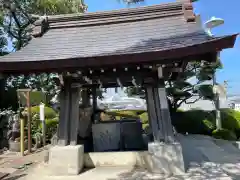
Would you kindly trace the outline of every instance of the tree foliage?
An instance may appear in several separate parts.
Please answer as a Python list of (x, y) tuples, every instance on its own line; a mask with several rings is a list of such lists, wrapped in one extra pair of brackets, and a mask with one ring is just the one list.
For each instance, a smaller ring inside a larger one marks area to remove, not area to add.
[(145, 1), (143, 0), (117, 0), (118, 2), (122, 2), (128, 4), (126, 5), (130, 5), (140, 3)]
[[(169, 80), (165, 82), (166, 88), (167, 93), (171, 108), (175, 111), (184, 103), (189, 104), (193, 103), (201, 99), (214, 100), (213, 86), (212, 83), (208, 83), (213, 79), (213, 75), (217, 69), (222, 67), (220, 62), (218, 59), (215, 63), (211, 63), (203, 61), (201, 62), (194, 62), (188, 63), (188, 64), (184, 72), (180, 74), (179, 75), (177, 79), (169, 79)], [(126, 91), (129, 97), (130, 96), (138, 95), (142, 95), (145, 93), (144, 92), (143, 88), (139, 87), (128, 87)], [(191, 79), (195, 79), (196, 82), (193, 83), (189, 81)]]
[(4, 31), (3, 23), (4, 17), (3, 13), (0, 12), (0, 56), (2, 56), (6, 54), (7, 54), (7, 49), (6, 49), (8, 44), (5, 32)]
[[(0, 31), (0, 55), (4, 55), (8, 53), (2, 50), (5, 50), (7, 45), (6, 36), (12, 41), (13, 51), (17, 51), (28, 44), (29, 40), (31, 40), (30, 32), (32, 30), (30, 25), (38, 18), (45, 15), (52, 15), (74, 13), (81, 13), (86, 11), (87, 7), (84, 2), (84, 0), (0, 0), (0, 27), (2, 27)], [(40, 90), (47, 92), (51, 96), (55, 93), (57, 87), (54, 80), (57, 74), (41, 74), (43, 75), (19, 76), (11, 76), (7, 78), (6, 82), (2, 83), (6, 85), (5, 89), (9, 92), (15, 92), (17, 88), (30, 88)], [(190, 96), (186, 91), (183, 93), (179, 89), (175, 88), (176, 91), (169, 89), (172, 95), (178, 97), (175, 99), (181, 99), (185, 93), (185, 97)], [(145, 93), (140, 86), (136, 89), (128, 89), (128, 94), (136, 94), (141, 95)], [(129, 5), (139, 3), (145, 0), (117, 0), (125, 3)], [(176, 82), (176, 83), (171, 86), (180, 86), (180, 82)], [(102, 95), (101, 94), (98, 90), (98, 94)]]
[[(17, 51), (26, 46), (31, 39), (31, 29), (33, 22), (41, 16), (46, 15), (52, 15), (74, 13), (80, 13), (84, 12), (88, 8), (85, 5), (83, 0), (17, 0), (0, 0), (0, 9), (2, 13), (0, 13), (0, 51), (1, 55), (7, 54), (2, 52), (5, 50), (7, 45), (7, 41), (6, 36), (12, 44), (13, 51)], [(59, 75), (55, 74), (46, 74), (44, 73), (39, 75), (32, 74), (28, 76), (21, 75), (19, 76), (10, 76), (3, 80), (1, 84), (2, 85), (1, 92), (5, 91), (5, 96), (1, 95), (5, 100), (3, 104), (2, 102), (0, 108), (13, 107), (14, 110), (17, 107), (16, 90), (20, 88), (29, 88), (46, 92), (48, 96), (53, 97), (56, 93), (58, 87), (55, 82), (55, 78)]]

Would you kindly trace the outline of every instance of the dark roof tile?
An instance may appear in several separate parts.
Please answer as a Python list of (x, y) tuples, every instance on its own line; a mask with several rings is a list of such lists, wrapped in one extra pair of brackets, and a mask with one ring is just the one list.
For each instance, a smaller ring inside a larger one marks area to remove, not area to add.
[[(42, 37), (31, 40), (28, 45), (19, 51), (2, 58), (2, 60), (13, 61), (39, 61), (44, 60), (65, 59), (77, 57), (91, 57), (106, 54), (113, 55), (122, 52), (131, 53), (129, 48), (130, 48), (139, 44), (144, 44), (154, 39), (171, 41), (171, 39), (177, 36), (186, 36), (186, 34), (191, 34), (201, 31), (197, 25), (194, 23), (187, 23), (183, 16), (170, 16), (172, 17), (161, 18), (157, 18), (141, 21), (112, 24), (82, 27), (61, 28), (49, 29)], [(166, 48), (173, 48), (170, 46), (156, 46), (156, 43), (154, 49), (160, 50)], [(208, 38), (201, 32), (199, 35), (203, 38)], [(143, 46), (139, 51), (142, 51)], [(136, 47), (134, 52), (137, 52)], [(146, 52), (148, 47), (145, 48)], [(174, 45), (177, 45), (175, 41)]]
[[(187, 22), (183, 9), (183, 3), (172, 3), (154, 6), (126, 9), (114, 11), (82, 14), (50, 16), (45, 23), (48, 23), (48, 29), (41, 37), (33, 38), (28, 45), (19, 51), (0, 58), (0, 62), (31, 62), (38, 61), (44, 63), (48, 61), (59, 60), (69, 59), (78, 58), (80, 62), (82, 58), (117, 55), (168, 50), (191, 46), (203, 43), (214, 39), (207, 35), (196, 22)], [(37, 28), (42, 24), (36, 21)]]

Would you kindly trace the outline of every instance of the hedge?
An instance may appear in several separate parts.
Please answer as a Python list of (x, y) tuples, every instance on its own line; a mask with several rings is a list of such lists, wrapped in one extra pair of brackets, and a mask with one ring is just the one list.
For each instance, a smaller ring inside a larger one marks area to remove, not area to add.
[[(51, 119), (56, 117), (57, 115), (57, 113), (50, 107), (45, 106), (44, 108), (45, 118), (47, 119)], [(32, 116), (37, 115), (39, 115), (40, 109), (40, 107), (38, 106), (33, 106), (31, 109)]]
[[(216, 132), (214, 131), (216, 128), (216, 124), (215, 111), (206, 111), (195, 109), (196, 110), (182, 111), (178, 111), (172, 115), (171, 120), (172, 118), (172, 123), (175, 127), (178, 132), (181, 133), (185, 133), (187, 132), (191, 134), (199, 134), (210, 135), (215, 134), (212, 136), (216, 136)], [(232, 136), (236, 135), (237, 138), (240, 138), (240, 112), (230, 109), (222, 109), (221, 112), (222, 128), (231, 132)], [(143, 124), (143, 129), (147, 127), (148, 125), (148, 116), (147, 112), (145, 112), (139, 115), (139, 116)]]
[(212, 133), (212, 136), (218, 139), (231, 140), (236, 140), (237, 138), (235, 133), (227, 129), (222, 129), (218, 130), (214, 130)]
[[(178, 111), (172, 115), (172, 123), (175, 127), (178, 132), (181, 133), (199, 134), (212, 135), (215, 137), (220, 137), (226, 139), (234, 139), (235, 135), (238, 139), (240, 136), (240, 112), (230, 109), (221, 109), (222, 126), (224, 130), (220, 132), (216, 131), (215, 116), (215, 111), (208, 111), (198, 110), (194, 110), (184, 111)], [(51, 108), (45, 106), (46, 118), (46, 122), (49, 129), (49, 137), (56, 131), (58, 120), (57, 113)], [(143, 125), (143, 129), (149, 129), (148, 114), (145, 110), (113, 110), (113, 112), (117, 112), (124, 115), (125, 114), (131, 115), (140, 118)], [(39, 114), (39, 107), (37, 106), (32, 108), (32, 112), (33, 118), (35, 114)], [(102, 120), (107, 120), (109, 119), (108, 115), (101, 115)], [(40, 117), (35, 116), (37, 123)], [(121, 117), (116, 117), (117, 121)]]
[(191, 111), (177, 112), (172, 116), (172, 123), (175, 127), (176, 129), (179, 133), (183, 133), (198, 134), (211, 135), (212, 132), (215, 128), (215, 124), (213, 120), (211, 112), (208, 112), (200, 110), (189, 110)]
[[(58, 114), (50, 107), (45, 106), (44, 111), (45, 109), (45, 114), (46, 132), (46, 140), (49, 141), (54, 133), (56, 132), (58, 124)], [(40, 120), (39, 114), (40, 110), (40, 107), (38, 106), (35, 106), (31, 107), (31, 128), (33, 137), (36, 133), (41, 133), (42, 131), (42, 124)], [(27, 109), (28, 108), (24, 109), (24, 113), (26, 114), (27, 110)], [(26, 124), (27, 126), (27, 123)]]
[[(142, 114), (147, 111), (144, 110), (112, 110), (108, 112), (115, 112), (119, 114), (123, 115), (124, 118), (124, 115), (130, 115), (134, 117), (139, 118), (141, 114)], [(101, 113), (101, 119), (102, 121), (106, 121), (112, 118), (111, 117), (111, 116), (107, 114)], [(116, 120), (120, 120), (121, 118), (121, 116), (116, 116)]]
[[(58, 123), (59, 123), (59, 119), (60, 118), (56, 117), (52, 119), (46, 119), (45, 124), (46, 122), (46, 140), (49, 144), (50, 142), (50, 141), (53, 136), (57, 131)], [(41, 130), (42, 129), (42, 125), (40, 125)]]
[(148, 124), (148, 114), (149, 113), (145, 112), (139, 115), (139, 116), (141, 120), (142, 123), (144, 124)]

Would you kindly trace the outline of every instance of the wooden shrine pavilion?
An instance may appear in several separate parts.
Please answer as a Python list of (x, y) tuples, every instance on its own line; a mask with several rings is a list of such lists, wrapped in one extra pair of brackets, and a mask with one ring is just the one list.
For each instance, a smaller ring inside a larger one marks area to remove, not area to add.
[[(189, 61), (216, 61), (218, 52), (224, 49), (233, 47), (236, 39), (236, 35), (231, 35), (219, 37), (214, 37), (210, 36), (203, 30), (194, 13), (192, 4), (190, 0), (185, 1), (142, 7), (92, 13), (60, 15), (50, 16), (37, 20), (34, 24), (32, 35), (33, 37), (27, 46), (18, 51), (0, 58), (0, 72), (3, 74), (23, 74), (47, 72), (55, 72), (61, 74), (62, 79), (60, 99), (61, 108), (58, 137), (58, 146), (77, 145), (78, 139), (79, 115), (79, 89), (84, 88), (91, 88), (93, 93), (98, 86), (106, 88), (120, 86), (129, 86), (135, 84), (146, 87), (147, 104), (150, 123), (155, 142), (162, 142), (167, 145), (177, 143), (173, 131), (167, 100), (164, 81), (170, 78), (176, 78), (184, 69)], [(152, 151), (156, 145), (154, 145), (148, 149)]]

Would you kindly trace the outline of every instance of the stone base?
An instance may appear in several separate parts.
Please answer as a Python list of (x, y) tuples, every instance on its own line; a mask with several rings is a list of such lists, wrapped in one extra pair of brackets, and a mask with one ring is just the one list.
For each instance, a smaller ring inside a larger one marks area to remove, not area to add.
[(75, 145), (77, 146), (56, 146), (52, 147), (49, 151), (49, 167), (51, 170), (53, 174), (62, 175), (76, 175), (80, 173), (82, 171), (84, 162), (84, 146), (80, 145)]
[(235, 141), (237, 142), (233, 142), (233, 145), (238, 149), (240, 149), (240, 141)]
[(148, 146), (148, 150), (150, 155), (151, 161), (151, 165), (149, 166), (149, 170), (153, 173), (167, 174), (180, 175), (184, 174), (186, 171), (185, 169), (183, 156), (181, 144), (176, 142), (176, 143), (160, 143), (153, 142), (155, 143), (149, 143)]

